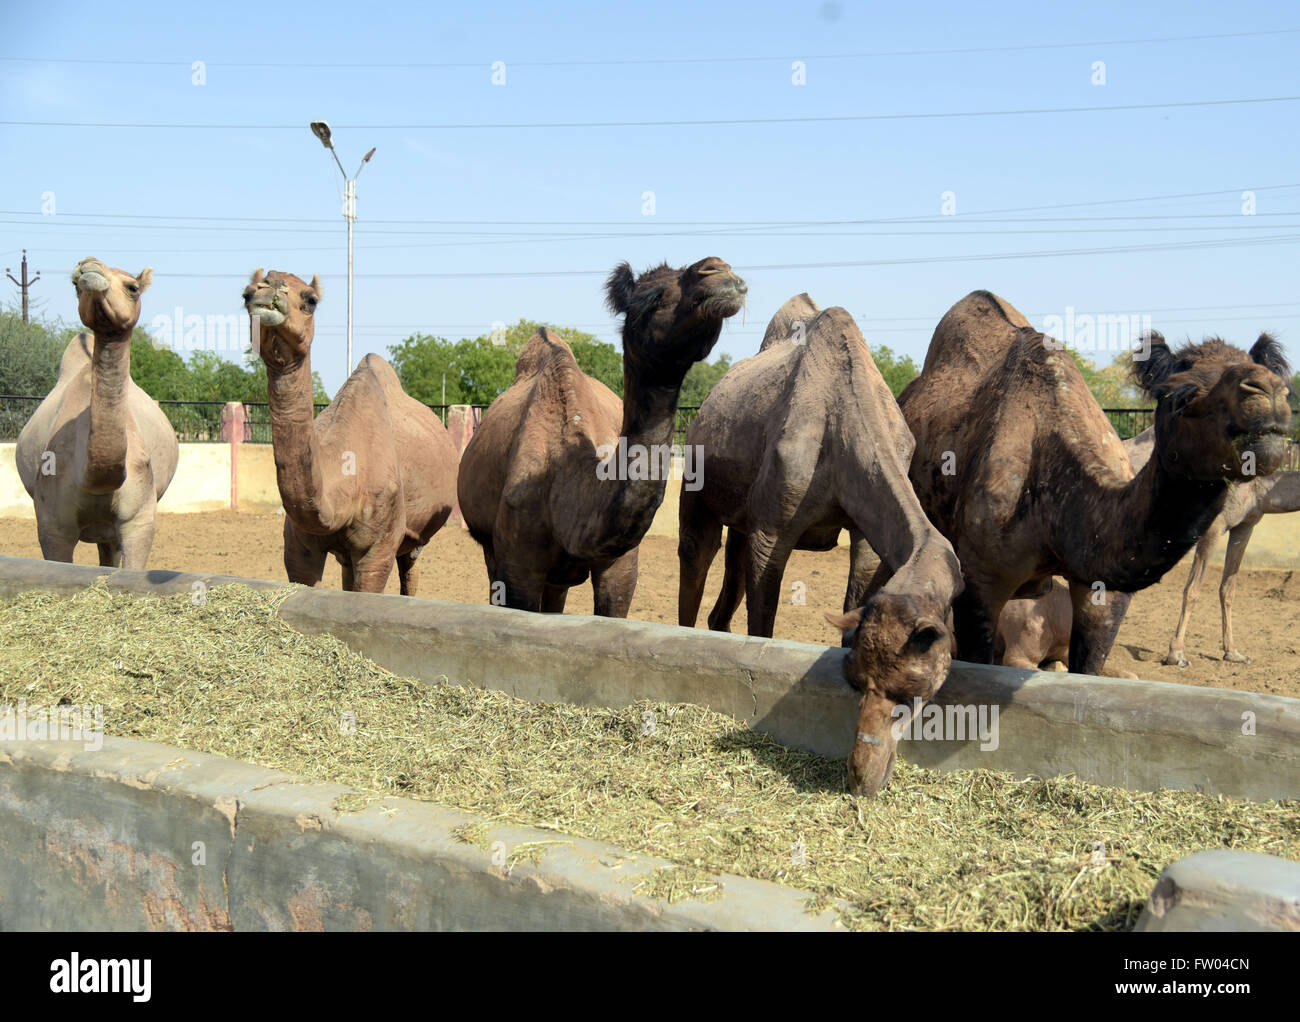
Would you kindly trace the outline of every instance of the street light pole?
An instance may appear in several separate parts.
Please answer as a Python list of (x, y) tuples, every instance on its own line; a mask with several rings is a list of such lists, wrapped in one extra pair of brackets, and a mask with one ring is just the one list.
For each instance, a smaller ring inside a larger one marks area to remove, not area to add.
[(347, 297), (347, 370), (345, 378), (350, 376), (353, 369), (353, 331), (354, 225), (356, 217), (356, 180), (364, 166), (373, 156), (376, 150), (372, 147), (363, 157), (356, 173), (349, 179), (334, 148), (330, 126), (326, 121), (315, 121), (310, 124), (311, 130), (330, 152), (345, 182), (343, 212), (348, 228), (348, 274)]

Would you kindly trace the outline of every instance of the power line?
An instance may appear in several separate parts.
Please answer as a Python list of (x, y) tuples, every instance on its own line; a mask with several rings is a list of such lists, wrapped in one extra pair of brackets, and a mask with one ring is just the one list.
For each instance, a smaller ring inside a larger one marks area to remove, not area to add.
[[(896, 57), (950, 55), (1151, 44), (1272, 36), (1300, 33), (1298, 28), (1285, 29), (1093, 41), (1040, 43), (958, 48), (868, 51), (852, 53), (813, 54), (800, 57), (796, 54), (764, 56), (625, 58), (505, 61), (510, 67), (566, 67), (749, 63), (790, 60), (794, 57), (805, 60), (848, 60)], [(331, 63), (277, 61), (239, 62), (209, 61), (208, 66), (242, 68), (367, 69), (445, 69), (490, 67), (492, 61), (434, 62)], [(189, 67), (190, 61), (172, 61), (86, 58), (65, 58), (18, 56), (0, 56), (0, 61), (43, 63), (140, 66)]]
[[(1297, 102), (1300, 96), (1275, 96), (1227, 99), (1112, 105), (880, 114), (816, 115), (758, 118), (679, 119), (620, 121), (509, 122), (337, 125), (334, 130), (364, 131), (569, 129), (727, 126), (809, 123), (834, 123), (995, 117), (1213, 107)], [(296, 131), (301, 125), (126, 122), (90, 122), (2, 120), (0, 126), (86, 128), (104, 128), (116, 130), (263, 130)]]
[[(1180, 193), (981, 210), (950, 217), (934, 214), (919, 214), (879, 218), (804, 219), (794, 220), (661, 220), (671, 226), (699, 225), (710, 226), (815, 226), (841, 223), (848, 224), (891, 223), (932, 220), (937, 221), (967, 220), (971, 218), (1003, 213), (1031, 212), (1145, 202), (1162, 202), (1182, 199), (1215, 197), (1240, 193), (1244, 191), (1261, 192), (1300, 188), (1300, 182), (1266, 186), (1253, 186)], [(398, 220), (367, 220), (369, 224), (403, 225), (486, 226), (615, 226), (631, 223), (627, 220), (504, 220), (402, 219)], [(159, 219), (185, 221), (216, 220), (227, 222), (283, 223), (337, 223), (337, 218), (269, 217), (259, 216), (205, 216), (162, 214), (75, 213), (62, 212), (57, 217), (98, 217), (102, 219)], [(0, 210), (2, 216), (42, 217), (47, 221), (54, 219), (48, 215), (20, 210)], [(1236, 216), (1240, 214), (1170, 214), (1171, 218)], [(1154, 218), (1154, 215), (1137, 215), (1134, 219)], [(1051, 217), (1043, 221), (1063, 219)]]

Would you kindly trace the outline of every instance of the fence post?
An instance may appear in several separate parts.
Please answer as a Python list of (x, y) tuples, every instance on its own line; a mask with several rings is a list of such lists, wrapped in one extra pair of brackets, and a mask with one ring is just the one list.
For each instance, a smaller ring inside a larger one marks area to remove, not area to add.
[(230, 444), (230, 509), (238, 511), (238, 459), (239, 445), (246, 441), (247, 427), (245, 409), (242, 402), (227, 402), (222, 409), (222, 439)]
[[(472, 437), (477, 423), (477, 418), (471, 405), (449, 405), (447, 412), (447, 428), (459, 458)], [(457, 501), (447, 523), (464, 528), (465, 524)]]

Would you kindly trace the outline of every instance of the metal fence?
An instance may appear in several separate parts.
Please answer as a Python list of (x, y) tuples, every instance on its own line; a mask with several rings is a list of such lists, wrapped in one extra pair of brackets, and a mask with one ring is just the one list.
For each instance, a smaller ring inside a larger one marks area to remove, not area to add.
[[(220, 442), (222, 438), (222, 417), (224, 401), (181, 401), (165, 400), (158, 403), (171, 422), (181, 442)], [(29, 396), (0, 396), (0, 442), (13, 442), (43, 399)], [(1126, 440), (1150, 427), (1154, 420), (1154, 408), (1109, 408), (1103, 410), (1120, 437)], [(271, 443), (269, 404), (264, 402), (245, 402), (246, 433), (245, 442)], [(698, 406), (680, 406), (676, 411), (673, 441), (680, 444), (685, 442), (688, 429), (699, 411)], [(428, 405), (446, 426), (449, 404)], [(1300, 440), (1300, 409), (1295, 409), (1296, 436)], [(488, 406), (473, 405), (478, 420)], [(313, 410), (318, 416), (327, 403), (316, 403)], [(1291, 455), (1293, 463), (1298, 453), (1293, 445)]]

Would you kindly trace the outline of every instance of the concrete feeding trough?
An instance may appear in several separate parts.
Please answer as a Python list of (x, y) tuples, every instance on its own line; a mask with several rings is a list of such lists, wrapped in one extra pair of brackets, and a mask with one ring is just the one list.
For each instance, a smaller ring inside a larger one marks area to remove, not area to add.
[[(608, 854), (645, 864), (652, 859), (574, 839), (546, 853), (535, 878), (522, 864), (502, 880), (469, 848), (446, 837), (464, 813), (397, 799), (382, 800), (403, 822), (371, 811), (343, 815), (330, 808), (346, 788), (298, 780), (254, 766), (111, 738), (100, 753), (59, 751), (57, 743), (0, 743), (0, 852), (62, 895), (44, 907), (26, 903), (12, 867), (0, 872), (0, 925), (65, 927), (80, 903), (87, 927), (342, 928), (546, 927), (595, 928), (825, 928), (834, 915), (806, 913), (807, 895), (773, 884), (728, 877), (728, 911), (693, 902), (689, 909), (630, 898), (591, 863)], [(858, 695), (842, 678), (842, 649), (593, 617), (537, 615), (480, 605), (301, 589), (279, 604), (279, 616), (302, 633), (327, 632), (394, 673), (426, 681), (494, 688), (528, 700), (620, 709), (638, 700), (699, 704), (730, 715), (788, 745), (838, 759), (853, 743)], [(1256, 800), (1295, 798), (1300, 791), (1300, 699), (1162, 683), (1024, 671), (957, 663), (935, 702), (937, 735), (899, 743), (902, 756), (936, 770), (989, 768), (1023, 777), (1074, 774), (1082, 780), (1139, 791), (1175, 788)], [(1281, 865), (1227, 865), (1228, 880), (1216, 889), (1223, 911), (1188, 914), (1194, 898), (1170, 892), (1200, 890), (1219, 868), (1216, 859), (1187, 875), (1193, 856), (1171, 867), (1143, 917), (1146, 927), (1294, 926), (1294, 911), (1259, 912), (1253, 882), (1270, 891), (1298, 865), (1264, 855), (1251, 858)], [(31, 589), (71, 596), (105, 575), (110, 589), (136, 595), (164, 595), (235, 582), (268, 590), (280, 583), (165, 571), (134, 572), (0, 557), (0, 599)], [(165, 820), (188, 815), (194, 830), (215, 828), (219, 859), (230, 859), (226, 903), (183, 868)], [(87, 889), (64, 876), (71, 861), (96, 863), (106, 889), (137, 892), (116, 906), (84, 906)], [(328, 884), (300, 889), (279, 859), (312, 847)], [(137, 832), (108, 833), (96, 808), (106, 798), (129, 803)], [(40, 813), (62, 812), (64, 838), (40, 858)], [(266, 835), (243, 852), (235, 832), (251, 834), (265, 822)], [(546, 893), (539, 909), (515, 890), (520, 883)], [(553, 831), (520, 838), (526, 828), (495, 828), (516, 832), (515, 841), (555, 841)], [(474, 897), (463, 904), (450, 877), (459, 876)], [(425, 871), (445, 877), (441, 887), (420, 887)], [(411, 878), (379, 892), (389, 874)], [(739, 904), (751, 891), (759, 908)]]

